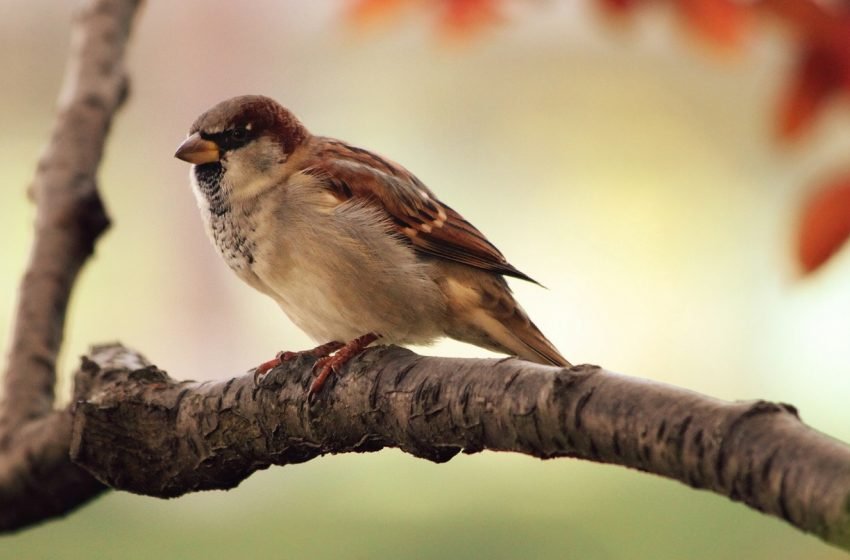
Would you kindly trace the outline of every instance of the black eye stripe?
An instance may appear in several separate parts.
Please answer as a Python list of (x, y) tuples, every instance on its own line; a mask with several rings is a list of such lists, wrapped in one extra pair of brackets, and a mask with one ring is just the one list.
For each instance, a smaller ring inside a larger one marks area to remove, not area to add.
[(255, 136), (252, 131), (244, 127), (228, 129), (217, 133), (202, 133), (201, 136), (216, 143), (222, 151), (227, 151), (239, 148), (251, 141)]

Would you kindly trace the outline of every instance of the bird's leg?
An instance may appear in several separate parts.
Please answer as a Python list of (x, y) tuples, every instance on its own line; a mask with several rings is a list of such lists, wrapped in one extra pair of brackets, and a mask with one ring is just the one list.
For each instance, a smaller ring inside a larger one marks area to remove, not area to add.
[(335, 354), (326, 356), (319, 359), (314, 366), (314, 371), (318, 372), (309, 389), (309, 394), (314, 395), (320, 391), (328, 377), (333, 372), (338, 372), (339, 368), (364, 351), (367, 346), (378, 339), (380, 335), (373, 333), (368, 333), (357, 338), (341, 346)]
[(260, 380), (267, 372), (281, 364), (295, 359), (303, 355), (319, 358), (323, 358), (337, 350), (344, 347), (344, 343), (337, 341), (331, 341), (309, 350), (299, 351), (294, 352), (290, 351), (284, 351), (278, 352), (274, 358), (261, 364), (254, 369), (254, 384), (258, 384)]

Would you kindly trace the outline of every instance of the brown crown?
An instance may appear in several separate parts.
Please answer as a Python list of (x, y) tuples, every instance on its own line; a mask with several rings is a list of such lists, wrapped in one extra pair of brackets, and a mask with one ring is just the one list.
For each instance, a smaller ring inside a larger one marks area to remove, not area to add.
[(310, 135), (299, 120), (288, 110), (272, 99), (258, 95), (247, 95), (231, 98), (216, 105), (198, 117), (192, 125), (189, 133), (201, 132), (211, 134), (234, 128), (249, 126), (254, 136), (270, 135), (280, 143), (286, 153), (290, 153)]

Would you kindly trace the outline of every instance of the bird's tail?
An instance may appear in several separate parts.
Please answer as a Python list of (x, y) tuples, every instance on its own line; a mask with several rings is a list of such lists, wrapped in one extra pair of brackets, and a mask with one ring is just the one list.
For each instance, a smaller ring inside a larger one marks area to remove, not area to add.
[(479, 274), (474, 277), (451, 279), (444, 288), (452, 297), (448, 298), (456, 304), (456, 317), (462, 320), (453, 323), (448, 331), (449, 336), (503, 353), (511, 354), (536, 363), (566, 367), (571, 367), (570, 363), (541, 332), (514, 298), (503, 278), (488, 274)]
[(519, 305), (515, 304), (515, 312), (507, 317), (500, 317), (500, 323), (504, 327), (503, 332), (489, 333), (511, 352), (521, 358), (537, 363), (567, 367), (572, 365), (543, 334)]

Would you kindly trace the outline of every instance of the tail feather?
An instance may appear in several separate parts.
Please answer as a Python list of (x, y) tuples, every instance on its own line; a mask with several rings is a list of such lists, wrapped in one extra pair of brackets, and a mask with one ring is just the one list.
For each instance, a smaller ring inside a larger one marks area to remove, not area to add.
[(517, 341), (524, 352), (515, 351), (518, 356), (533, 362), (566, 367), (572, 367), (571, 363), (563, 357), (555, 347), (542, 333), (520, 308), (524, 320), (508, 321), (504, 323), (507, 331)]
[(516, 301), (502, 277), (477, 271), (460, 270), (462, 274), (446, 277), (441, 286), (453, 310), (446, 334), (454, 338), (503, 353), (511, 354), (536, 363), (566, 367), (572, 366), (542, 333)]

